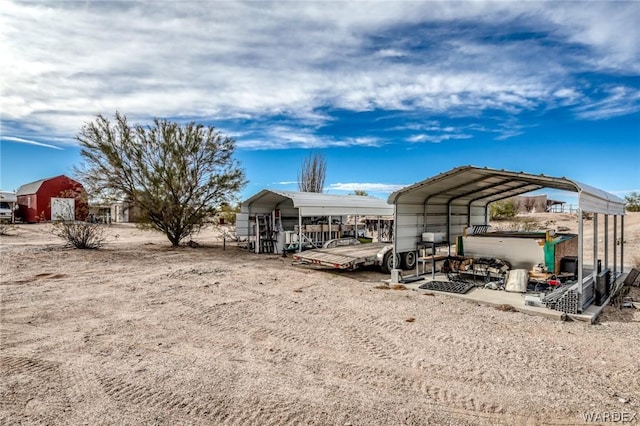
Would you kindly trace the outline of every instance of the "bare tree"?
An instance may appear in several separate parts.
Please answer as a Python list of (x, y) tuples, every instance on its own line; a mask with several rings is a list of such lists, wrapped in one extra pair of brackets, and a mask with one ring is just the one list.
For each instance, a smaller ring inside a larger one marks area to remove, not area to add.
[(311, 192), (322, 193), (323, 191), (326, 174), (326, 159), (322, 154), (316, 153), (311, 153), (303, 162), (300, 173), (298, 175), (298, 189), (302, 192)]
[(178, 246), (182, 240), (196, 232), (223, 202), (231, 202), (237, 191), (245, 184), (244, 172), (233, 158), (236, 143), (233, 139), (222, 135), (212, 127), (191, 123), (184, 125), (155, 118), (153, 124), (147, 127), (138, 124), (130, 125), (124, 115), (116, 112), (114, 124), (100, 114), (96, 120), (83, 126), (77, 138), (82, 148), (81, 153), (85, 161), (84, 167), (75, 170), (89, 186), (94, 195), (109, 196), (132, 201), (139, 213), (138, 221), (166, 234), (173, 246)]
[(536, 201), (535, 197), (525, 197), (524, 200), (524, 207), (527, 213), (531, 213), (535, 207)]

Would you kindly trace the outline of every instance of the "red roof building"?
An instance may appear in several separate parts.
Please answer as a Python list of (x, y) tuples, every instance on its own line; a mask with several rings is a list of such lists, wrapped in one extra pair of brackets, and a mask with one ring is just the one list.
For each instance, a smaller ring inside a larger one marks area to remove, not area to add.
[(52, 207), (55, 216), (53, 220), (60, 216), (78, 220), (85, 220), (88, 213), (87, 194), (82, 184), (64, 175), (40, 180), (23, 185), (17, 191), (18, 214), (23, 222), (33, 223), (52, 220)]

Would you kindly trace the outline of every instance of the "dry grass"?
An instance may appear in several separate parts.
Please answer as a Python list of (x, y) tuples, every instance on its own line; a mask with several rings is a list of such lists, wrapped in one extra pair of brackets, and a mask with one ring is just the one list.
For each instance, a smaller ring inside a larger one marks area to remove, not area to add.
[(14, 229), (14, 226), (8, 223), (0, 222), (0, 235), (11, 235), (8, 233)]
[(385, 284), (382, 284), (374, 286), (374, 289), (389, 290), (391, 289), (391, 287)]
[(511, 305), (506, 304), (502, 304), (495, 307), (496, 310), (508, 312), (516, 312), (517, 310)]
[(399, 284), (395, 284), (390, 287), (393, 290), (407, 290), (407, 287), (405, 285)]

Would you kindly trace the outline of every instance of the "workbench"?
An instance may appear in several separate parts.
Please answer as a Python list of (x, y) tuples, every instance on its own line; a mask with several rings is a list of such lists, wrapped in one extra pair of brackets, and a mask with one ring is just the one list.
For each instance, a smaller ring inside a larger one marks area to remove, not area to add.
[[(435, 266), (437, 260), (443, 260), (451, 255), (451, 247), (449, 241), (433, 242), (422, 241), (417, 243), (417, 253), (418, 253), (416, 265), (416, 276), (420, 274), (418, 270), (419, 264), (422, 264), (423, 274), (425, 274), (426, 263), (431, 262), (431, 266), (432, 278), (435, 278), (435, 273), (436, 271)], [(448, 246), (448, 251), (447, 255), (439, 255), (435, 252), (437, 247), (443, 247)], [(431, 256), (419, 256), (420, 250), (422, 248), (431, 248)]]

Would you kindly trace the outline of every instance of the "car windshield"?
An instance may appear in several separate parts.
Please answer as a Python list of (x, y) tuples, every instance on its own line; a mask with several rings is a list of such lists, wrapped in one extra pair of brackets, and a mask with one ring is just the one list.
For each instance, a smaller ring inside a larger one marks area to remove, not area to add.
[(10, 207), (9, 203), (5, 202), (0, 202), (0, 208), (3, 209), (10, 209)]

